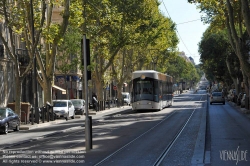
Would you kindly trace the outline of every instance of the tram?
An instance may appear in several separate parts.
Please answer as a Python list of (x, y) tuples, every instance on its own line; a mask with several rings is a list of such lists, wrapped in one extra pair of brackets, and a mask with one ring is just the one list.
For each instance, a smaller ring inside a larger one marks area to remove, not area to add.
[(132, 89), (131, 96), (132, 102), (131, 100), (133, 110), (161, 110), (166, 107), (173, 105), (173, 79), (171, 76), (158, 72), (154, 70), (141, 70), (139, 71), (134, 71), (132, 74)]

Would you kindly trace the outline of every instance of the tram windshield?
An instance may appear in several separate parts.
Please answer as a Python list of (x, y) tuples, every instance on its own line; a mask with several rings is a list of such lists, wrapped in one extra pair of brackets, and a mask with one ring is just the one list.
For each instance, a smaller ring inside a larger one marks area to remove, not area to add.
[(158, 87), (158, 81), (151, 78), (146, 78), (143, 80), (142, 80), (139, 78), (133, 80), (133, 93), (134, 101), (144, 100), (157, 101), (158, 101), (157, 97), (159, 92)]

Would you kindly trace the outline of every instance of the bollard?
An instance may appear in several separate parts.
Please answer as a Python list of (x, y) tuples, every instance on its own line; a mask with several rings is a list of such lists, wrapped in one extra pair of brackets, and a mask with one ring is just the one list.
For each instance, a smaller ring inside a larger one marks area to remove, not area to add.
[(93, 149), (92, 144), (92, 116), (89, 116), (90, 128), (90, 149)]
[(49, 106), (47, 104), (46, 108), (46, 112), (47, 122), (51, 121), (50, 120), (49, 110)]
[(106, 108), (106, 101), (104, 101), (103, 104), (103, 110), (107, 109)]
[(31, 107), (31, 124), (34, 125), (34, 117), (33, 119), (34, 116), (33, 107)]
[(99, 101), (98, 107), (99, 105), (98, 109), (99, 107), (98, 111), (101, 111), (102, 109), (102, 101)]
[(46, 122), (45, 121), (45, 115), (46, 107), (44, 105), (42, 108), (42, 123)]
[(103, 101), (101, 101), (101, 111), (104, 110), (103, 107)]
[(53, 106), (51, 106), (51, 109), (52, 121), (56, 120), (54, 118)]

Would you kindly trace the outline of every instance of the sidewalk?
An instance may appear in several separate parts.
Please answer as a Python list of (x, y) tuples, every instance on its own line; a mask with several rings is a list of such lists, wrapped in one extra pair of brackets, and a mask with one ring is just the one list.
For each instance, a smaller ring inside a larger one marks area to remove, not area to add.
[[(39, 124), (35, 123), (32, 126), (31, 122), (27, 124), (21, 124), (20, 126), (20, 130), (30, 130), (35, 128), (44, 127), (57, 124), (62, 123), (66, 123), (67, 121), (65, 119), (61, 118), (62, 119), (55, 119), (57, 120), (47, 122), (45, 119), (44, 123), (40, 120)], [(121, 112), (123, 109), (124, 108), (128, 108), (131, 106), (123, 106), (121, 107), (113, 107), (109, 109), (105, 108), (107, 109), (100, 111), (97, 112), (92, 109), (89, 109), (88, 111), (88, 115), (93, 116), (98, 115), (102, 115), (116, 112), (120, 110)], [(85, 115), (75, 115), (75, 119), (85, 119)]]

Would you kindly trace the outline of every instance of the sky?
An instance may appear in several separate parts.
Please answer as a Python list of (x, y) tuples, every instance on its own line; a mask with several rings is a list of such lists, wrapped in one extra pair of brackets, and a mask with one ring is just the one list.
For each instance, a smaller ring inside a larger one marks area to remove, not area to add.
[(178, 45), (179, 51), (181, 51), (185, 52), (186, 56), (189, 57), (191, 56), (194, 60), (196, 65), (200, 63), (199, 58), (200, 60), (200, 56), (198, 52), (198, 44), (201, 40), (201, 38), (206, 29), (207, 29), (208, 25), (201, 22), (201, 14), (194, 4), (191, 4), (187, 2), (189, 0), (160, 0), (161, 4), (159, 10), (167, 17), (171, 17), (172, 21), (176, 23), (177, 33), (179, 39), (179, 43)]

